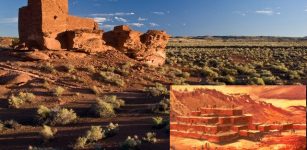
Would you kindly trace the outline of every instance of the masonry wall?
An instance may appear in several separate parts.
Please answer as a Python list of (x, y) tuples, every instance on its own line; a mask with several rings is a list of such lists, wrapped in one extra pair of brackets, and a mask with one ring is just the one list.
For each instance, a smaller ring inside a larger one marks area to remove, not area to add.
[(66, 31), (67, 27), (68, 7), (68, 0), (41, 0), (42, 2), (42, 31), (45, 32), (58, 32), (58, 33)]
[(36, 47), (42, 49), (51, 49), (56, 50), (67, 49), (67, 40), (66, 31), (69, 30), (85, 29), (98, 30), (98, 25), (93, 19), (76, 17), (74, 16), (69, 16), (68, 0), (28, 0), (28, 6), (20, 8), (19, 13), (19, 34), (21, 42), (25, 42), (29, 47)]
[(98, 24), (92, 19), (88, 18), (83, 18), (75, 16), (68, 16), (68, 22), (67, 29), (72, 30), (82, 29), (91, 30), (98, 30), (99, 28)]
[(28, 2), (28, 6), (20, 8), (19, 11), (19, 29), (20, 41), (23, 42), (32, 43), (28, 45), (30, 46), (39, 46), (42, 41), (42, 29), (41, 31), (42, 23), (42, 12), (41, 10), (42, 4), (40, 0), (29, 0)]

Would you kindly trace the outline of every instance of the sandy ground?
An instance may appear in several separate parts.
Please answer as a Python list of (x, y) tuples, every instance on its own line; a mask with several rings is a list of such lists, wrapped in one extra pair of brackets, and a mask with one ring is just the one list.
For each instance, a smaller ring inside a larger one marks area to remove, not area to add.
[[(287, 146), (289, 146), (289, 144), (283, 144), (285, 143), (278, 144), (268, 145), (261, 142), (255, 142), (248, 140), (244, 139), (240, 139), (232, 143), (222, 144), (217, 144), (206, 141), (194, 139), (185, 138), (173, 136), (171, 134), (170, 139), (170, 146), (172, 150), (201, 150), (205, 149), (206, 142), (207, 143), (208, 143), (211, 149), (216, 150), (214, 149), (223, 150), (240, 150), (244, 149), (249, 150), (254, 150), (258, 149), (265, 150), (269, 150), (274, 149), (279, 150), (283, 149)], [(306, 132), (305, 130), (295, 131), (295, 136), (304, 137), (306, 137)], [(291, 132), (282, 132), (282, 136), (292, 136)], [(272, 137), (265, 137), (265, 142), (270, 141)], [(301, 150), (295, 148), (292, 150)], [(306, 147), (306, 142), (305, 145)]]

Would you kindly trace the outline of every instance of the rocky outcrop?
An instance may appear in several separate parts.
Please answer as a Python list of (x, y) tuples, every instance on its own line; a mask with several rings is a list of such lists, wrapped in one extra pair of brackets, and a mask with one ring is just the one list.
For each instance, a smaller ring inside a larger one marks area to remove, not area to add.
[(7, 38), (3, 37), (5, 38), (0, 38), (0, 49), (1, 47), (4, 48), (9, 48), (14, 45), (13, 44), (14, 40), (11, 38)]
[(101, 30), (72, 30), (74, 31), (69, 31), (67, 32), (68, 42), (68, 49), (73, 50), (89, 53), (101, 52), (109, 50), (110, 50), (114, 49), (110, 46), (105, 45), (105, 41), (102, 40), (103, 31)]
[(25, 59), (28, 60), (33, 61), (37, 61), (44, 60), (42, 61), (48, 60), (51, 58), (46, 54), (37, 50), (35, 51), (26, 53), (25, 55)]
[(128, 26), (122, 25), (124, 26), (119, 26), (115, 27), (113, 31), (108, 32), (103, 35), (103, 39), (105, 40), (107, 45), (109, 45), (126, 54), (130, 57), (136, 59), (136, 60), (144, 62), (150, 65), (157, 66), (163, 65), (165, 63), (166, 55), (165, 48), (167, 44), (170, 36), (163, 31), (151, 30), (143, 34), (137, 31), (131, 30)]
[(3, 75), (0, 75), (0, 85), (12, 86), (21, 85), (28, 83), (28, 82), (33, 79), (28, 75), (23, 73), (15, 73), (9, 72)]

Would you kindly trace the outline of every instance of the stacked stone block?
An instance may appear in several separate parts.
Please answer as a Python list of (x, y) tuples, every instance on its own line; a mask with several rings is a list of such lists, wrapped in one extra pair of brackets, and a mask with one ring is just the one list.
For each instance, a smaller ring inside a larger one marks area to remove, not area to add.
[(252, 119), (252, 115), (247, 114), (243, 114), (242, 109), (222, 108), (202, 108), (198, 111), (193, 111), (187, 116), (176, 116), (176, 122), (171, 122), (171, 135), (188, 138), (193, 138), (202, 140), (206, 140), (210, 142), (219, 143), (231, 141), (235, 140), (241, 137), (246, 138), (254, 137), (258, 138), (265, 133), (276, 131), (280, 131), (296, 129), (306, 129), (306, 125), (301, 125), (288, 123), (284, 124), (269, 124), (253, 123)]

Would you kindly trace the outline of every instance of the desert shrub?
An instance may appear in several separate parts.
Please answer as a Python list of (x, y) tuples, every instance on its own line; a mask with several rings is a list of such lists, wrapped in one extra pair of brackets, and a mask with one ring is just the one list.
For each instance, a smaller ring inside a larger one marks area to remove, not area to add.
[(130, 73), (130, 69), (133, 65), (133, 64), (129, 62), (125, 62), (127, 63), (122, 64), (120, 68), (116, 68), (115, 71), (115, 72), (123, 76), (128, 76)]
[(96, 68), (92, 65), (88, 65), (86, 68), (87, 71), (91, 73), (95, 73), (96, 72)]
[(3, 122), (0, 120), (0, 132), (1, 132), (8, 129), (14, 129), (15, 130), (21, 127), (21, 124), (20, 124), (14, 120), (7, 120)]
[(115, 117), (116, 115), (115, 116), (115, 111), (113, 105), (104, 101), (100, 99), (97, 99), (95, 104), (92, 105), (90, 109), (90, 112), (95, 115), (95, 116), (104, 118), (104, 117), (108, 118), (109, 117)]
[(117, 124), (110, 123), (109, 125), (105, 127), (104, 132), (106, 137), (111, 137), (115, 135), (119, 132), (119, 125)]
[(62, 87), (59, 86), (55, 88), (53, 92), (54, 95), (58, 97), (63, 95), (62, 94), (65, 92), (65, 89)]
[(161, 117), (153, 117), (152, 119), (153, 123), (152, 121), (153, 125), (153, 128), (160, 129), (164, 127), (169, 123)]
[(9, 107), (12, 108), (20, 108), (21, 105), (24, 104), (25, 101), (24, 100), (19, 98), (19, 97), (13, 95), (9, 97), (11, 98), (8, 99)]
[(121, 144), (121, 149), (124, 150), (135, 150), (139, 149), (139, 147), (141, 144), (142, 143), (141, 140), (139, 140), (138, 136), (134, 135), (136, 136), (132, 137), (128, 136), (126, 140)]
[(142, 138), (142, 141), (149, 143), (156, 143), (157, 142), (156, 133), (152, 132), (147, 132), (149, 133), (146, 133), (145, 137)]
[(181, 78), (176, 78), (174, 77), (173, 85), (185, 85), (186, 83), (185, 84), (186, 80), (187, 79), (180, 77)]
[(301, 79), (301, 78), (298, 72), (296, 71), (289, 71), (288, 74), (288, 79), (292, 80), (297, 79)]
[(39, 106), (38, 110), (37, 111), (37, 117), (39, 122), (43, 124), (55, 125), (59, 124), (61, 125), (65, 125), (71, 123), (76, 122), (78, 117), (77, 116), (75, 112), (71, 109), (70, 110), (65, 108), (54, 108), (50, 109), (44, 106)]
[(50, 127), (46, 125), (44, 125), (42, 130), (40, 132), (41, 137), (44, 139), (44, 142), (47, 142), (53, 139), (54, 139), (55, 134), (57, 133), (57, 129), (53, 129)]
[(221, 72), (222, 72), (222, 75), (230, 75), (234, 76), (238, 74), (237, 70), (233, 69), (225, 68), (223, 68)]
[(254, 77), (249, 80), (249, 84), (261, 85), (265, 85), (265, 81), (261, 78)]
[(19, 108), (20, 106), (26, 102), (33, 102), (34, 98), (35, 100), (35, 95), (32, 93), (30, 93), (20, 92), (17, 96), (13, 95), (12, 94), (8, 100), (9, 106), (10, 107), (15, 108)]
[(43, 85), (42, 85), (44, 88), (49, 90), (50, 88), (50, 83), (48, 81), (44, 80)]
[(181, 76), (184, 78), (189, 78), (191, 76), (189, 72), (183, 72)]
[(286, 68), (285, 64), (282, 63), (278, 65), (272, 65), (271, 68), (273, 71), (281, 73), (287, 73), (289, 71), (287, 67)]
[(102, 65), (101, 68), (102, 71), (111, 72), (113, 72), (117, 69), (115, 67), (104, 65)]
[(269, 77), (273, 75), (272, 74), (271, 71), (267, 70), (261, 70), (261, 74), (260, 72), (261, 76)]
[(118, 133), (119, 128), (118, 124), (116, 124), (110, 123), (109, 125), (104, 128), (103, 128), (100, 126), (93, 126), (88, 130), (84, 136), (78, 138), (76, 142), (73, 147), (75, 148), (73, 149), (81, 149), (85, 148), (86, 145), (90, 143), (94, 143), (104, 138), (105, 138), (113, 136)]
[(117, 98), (117, 96), (115, 95), (111, 95), (109, 96), (105, 96), (101, 99), (98, 98), (98, 100), (101, 100), (106, 102), (112, 105), (113, 107), (113, 108), (117, 109), (125, 105), (125, 101), (121, 99)]
[(105, 136), (105, 135), (101, 127), (102, 126), (92, 126), (90, 130), (87, 131), (86, 136), (87, 140), (90, 142), (96, 142), (101, 139), (106, 137)]
[(75, 122), (77, 119), (78, 118), (75, 112), (71, 109), (70, 110), (68, 109), (63, 108), (61, 109), (60, 110), (56, 112), (55, 118), (53, 120), (54, 124), (60, 124), (64, 125), (68, 124), (72, 122)]
[(117, 86), (123, 87), (125, 84), (124, 80), (123, 80), (118, 76), (120, 75), (117, 75), (111, 72), (107, 72), (103, 71), (99, 73), (99, 76), (101, 81), (116, 85)]
[(55, 67), (51, 64), (50, 63), (46, 63), (40, 66), (40, 67), (42, 71), (49, 73), (55, 73), (56, 71)]
[(68, 65), (64, 65), (63, 67), (65, 71), (65, 72), (70, 73), (74, 72), (76, 69), (74, 68), (76, 67), (70, 64), (66, 64)]
[(156, 97), (159, 96), (165, 96), (169, 94), (168, 89), (163, 85), (159, 83), (157, 83), (156, 82), (155, 87), (148, 87), (144, 89), (144, 91), (149, 92), (150, 96)]
[(226, 75), (228, 76), (219, 77), (219, 81), (222, 82), (224, 82), (228, 84), (235, 84), (236, 80), (235, 77), (234, 77), (230, 75)]
[(153, 105), (152, 111), (156, 113), (169, 114), (170, 108), (170, 100), (166, 98), (165, 98), (163, 99), (159, 102), (159, 103), (154, 106)]
[(256, 71), (256, 70), (247, 66), (237, 66), (236, 68), (239, 74), (247, 75), (251, 75), (257, 72)]
[(265, 84), (269, 85), (273, 85), (276, 84), (276, 78), (274, 76), (270, 76), (268, 77), (262, 77), (265, 83)]
[(84, 81), (85, 80), (81, 77), (74, 75), (70, 75), (69, 78), (74, 81), (77, 82), (83, 83)]
[(79, 137), (76, 141), (73, 147), (75, 149), (84, 149), (86, 145), (87, 141), (87, 138), (85, 137)]
[(210, 68), (209, 67), (205, 67), (201, 70), (201, 74), (206, 77), (212, 79), (217, 78), (218, 77), (218, 73), (214, 71)]

